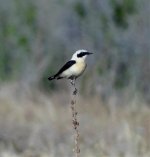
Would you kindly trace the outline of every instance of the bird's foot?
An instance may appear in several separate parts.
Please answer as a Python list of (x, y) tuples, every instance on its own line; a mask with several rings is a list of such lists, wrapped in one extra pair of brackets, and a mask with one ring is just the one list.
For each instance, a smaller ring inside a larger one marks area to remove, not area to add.
[(75, 86), (75, 81), (73, 80), (71, 80), (70, 84), (71, 82), (71, 85)]

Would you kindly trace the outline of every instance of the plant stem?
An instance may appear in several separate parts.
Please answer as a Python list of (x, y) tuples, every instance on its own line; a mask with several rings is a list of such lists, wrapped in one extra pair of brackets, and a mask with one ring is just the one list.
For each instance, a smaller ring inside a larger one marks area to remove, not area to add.
[(74, 131), (74, 138), (75, 148), (74, 146), (75, 157), (79, 157), (80, 152), (79, 143), (79, 133), (78, 126), (79, 128), (79, 123), (77, 119), (77, 116), (78, 112), (77, 112), (75, 107), (76, 101), (77, 90), (75, 86), (75, 84), (76, 83), (72, 84), (74, 88), (74, 90), (72, 94), (73, 96), (71, 101), (71, 105), (72, 117), (72, 122), (75, 133)]

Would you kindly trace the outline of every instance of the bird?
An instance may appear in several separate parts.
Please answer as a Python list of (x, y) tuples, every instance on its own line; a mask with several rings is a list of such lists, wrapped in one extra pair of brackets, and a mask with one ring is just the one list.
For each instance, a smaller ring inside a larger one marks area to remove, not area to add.
[(48, 77), (48, 80), (53, 80), (58, 79), (56, 80), (62, 79), (64, 78), (69, 79), (71, 80), (71, 84), (74, 85), (75, 85), (75, 82), (78, 77), (82, 75), (85, 70), (87, 65), (85, 61), (86, 57), (89, 55), (93, 54), (93, 53), (86, 51), (88, 50), (80, 49), (82, 50), (77, 50), (72, 56), (71, 60), (70, 60), (64, 64), (64, 67), (63, 65), (61, 69), (60, 67), (60, 69), (55, 75)]

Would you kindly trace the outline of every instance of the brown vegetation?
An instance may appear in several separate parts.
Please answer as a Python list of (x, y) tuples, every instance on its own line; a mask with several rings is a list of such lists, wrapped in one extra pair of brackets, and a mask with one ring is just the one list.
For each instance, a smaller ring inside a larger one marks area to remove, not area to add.
[[(70, 96), (66, 93), (70, 91), (61, 91), (57, 93), (46, 95), (39, 91), (32, 91), (29, 96), (27, 92), (22, 93), (18, 98), (17, 88), (8, 86), (1, 88), (0, 105), (0, 152), (1, 156), (27, 157), (34, 156), (45, 157), (52, 156), (50, 157), (63, 156), (73, 156), (72, 147), (73, 149), (73, 136), (71, 124), (71, 113), (69, 107)], [(78, 111), (80, 124), (80, 140), (81, 156), (91, 157), (92, 156), (102, 156), (109, 157), (114, 156), (118, 157), (125, 156), (136, 156), (148, 157), (150, 153), (150, 142), (149, 138), (150, 132), (150, 109), (138, 97), (133, 99), (127, 104), (119, 107), (111, 100), (111, 106), (102, 102), (100, 96), (95, 96), (89, 97), (81, 95), (77, 97), (77, 102), (76, 106)]]

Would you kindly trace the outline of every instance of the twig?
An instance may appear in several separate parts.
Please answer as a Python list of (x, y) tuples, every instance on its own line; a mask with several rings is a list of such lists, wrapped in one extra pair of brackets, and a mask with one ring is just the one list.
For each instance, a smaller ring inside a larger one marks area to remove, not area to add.
[(72, 94), (73, 98), (72, 96), (71, 104), (72, 118), (72, 122), (75, 133), (74, 132), (74, 136), (75, 148), (74, 146), (75, 157), (79, 157), (80, 152), (79, 143), (79, 130), (78, 129), (79, 123), (77, 119), (77, 116), (78, 112), (77, 112), (75, 107), (76, 101), (77, 90), (75, 86), (75, 82), (73, 83), (71, 83), (74, 88), (74, 90)]

